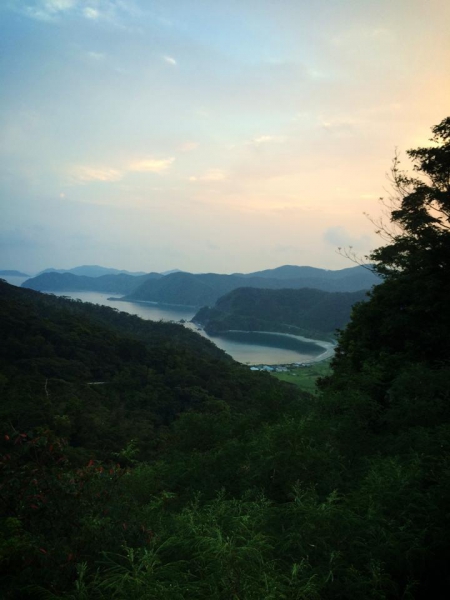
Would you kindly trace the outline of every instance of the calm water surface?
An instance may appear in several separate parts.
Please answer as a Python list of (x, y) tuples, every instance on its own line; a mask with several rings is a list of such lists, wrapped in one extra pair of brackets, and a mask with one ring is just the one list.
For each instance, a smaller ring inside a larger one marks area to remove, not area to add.
[(218, 336), (210, 336), (193, 324), (189, 322), (197, 311), (191, 307), (146, 303), (137, 303), (109, 300), (111, 294), (84, 291), (80, 292), (58, 292), (54, 294), (97, 304), (105, 305), (149, 320), (178, 321), (182, 320), (186, 321), (185, 326), (210, 340), (217, 346), (226, 352), (239, 362), (252, 365), (257, 364), (268, 364), (272, 365), (299, 362), (310, 362), (330, 354), (332, 345), (325, 342), (316, 343), (292, 336), (259, 332), (250, 332), (234, 331)]

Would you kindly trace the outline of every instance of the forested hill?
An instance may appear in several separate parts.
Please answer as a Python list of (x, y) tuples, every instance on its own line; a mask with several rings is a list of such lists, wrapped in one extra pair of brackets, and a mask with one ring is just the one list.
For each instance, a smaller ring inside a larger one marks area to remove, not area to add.
[[(328, 291), (336, 291), (347, 292), (368, 289), (380, 282), (380, 278), (370, 271), (362, 267), (356, 267), (339, 271), (329, 271), (304, 267), (281, 267), (277, 278), (277, 269), (272, 277), (270, 271), (263, 274), (236, 275), (206, 274), (174, 273), (158, 280), (147, 280), (126, 297), (130, 300), (162, 302), (177, 304), (184, 304), (194, 306), (212, 306), (222, 296), (235, 289), (242, 287), (277, 289), (289, 288), (296, 289), (308, 287)], [(290, 277), (286, 277), (285, 269), (289, 269)]]
[(296, 290), (292, 289), (273, 290), (250, 288), (239, 288), (218, 299), (213, 308), (204, 307), (194, 316), (193, 321), (202, 325), (209, 334), (215, 334), (226, 330), (269, 331), (285, 332), (320, 339), (333, 337), (338, 329), (343, 328), (349, 321), (353, 305), (365, 299), (368, 294), (364, 291), (347, 293), (343, 292), (325, 292), (320, 290), (304, 288)]
[(122, 294), (126, 294), (130, 293), (148, 279), (156, 279), (164, 277), (157, 273), (151, 273), (144, 275), (116, 274), (97, 276), (89, 276), (77, 275), (70, 273), (61, 273), (60, 272), (45, 272), (24, 282), (21, 287), (32, 289), (38, 291), (93, 291)]
[(258, 398), (263, 390), (257, 378), (206, 339), (180, 325), (143, 320), (111, 308), (54, 297), (14, 287), (0, 281), (0, 366), (3, 391), (0, 413), (2, 423), (8, 422), (21, 431), (29, 431), (39, 426), (50, 426), (56, 433), (67, 436), (69, 445), (91, 449), (96, 458), (110, 458), (133, 438), (138, 438), (143, 458), (156, 446), (156, 427), (169, 423), (181, 412), (188, 409), (202, 409), (209, 403), (223, 400), (232, 404), (245, 392), (248, 404), (258, 409)]
[(96, 277), (83, 276), (72, 273), (46, 272), (24, 282), (22, 287), (43, 291), (90, 291), (105, 292), (126, 295), (126, 300), (137, 301), (147, 301), (195, 306), (213, 305), (219, 297), (239, 287), (250, 287), (275, 289), (290, 288), (297, 289), (306, 287), (330, 291), (347, 292), (368, 289), (380, 282), (379, 277), (367, 269), (360, 266), (336, 271), (330, 271), (308, 267), (286, 266), (258, 273), (225, 275), (212, 273), (204, 274), (194, 274), (179, 271), (167, 274), (151, 273), (141, 276), (122, 274), (105, 275)]

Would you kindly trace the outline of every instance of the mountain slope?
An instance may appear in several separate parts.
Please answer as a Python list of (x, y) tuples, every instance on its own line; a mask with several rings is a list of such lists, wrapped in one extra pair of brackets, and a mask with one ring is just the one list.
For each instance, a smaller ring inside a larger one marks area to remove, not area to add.
[(274, 331), (295, 333), (309, 337), (332, 337), (336, 329), (344, 327), (349, 321), (353, 305), (365, 299), (366, 291), (347, 293), (337, 292), (331, 293), (320, 290), (304, 288), (296, 290), (292, 289), (273, 290), (265, 289), (238, 288), (218, 300), (213, 308), (204, 307), (194, 316), (193, 321), (204, 326), (206, 331), (211, 334), (236, 329), (251, 331)]
[[(127, 300), (162, 302), (195, 306), (212, 305), (223, 295), (240, 287), (276, 289), (293, 288), (291, 289), (313, 288), (331, 292), (351, 292), (369, 288), (380, 282), (379, 278), (369, 271), (361, 267), (357, 267), (340, 271), (329, 271), (314, 269), (307, 267), (280, 267), (283, 278), (277, 278), (255, 274), (245, 275), (240, 274), (226, 275), (210, 273), (206, 274), (175, 273), (166, 276), (162, 279), (146, 281), (127, 296)], [(297, 268), (303, 273), (313, 271), (315, 276), (287, 278), (285, 276), (293, 273), (298, 273)]]
[[(69, 444), (81, 445), (96, 451), (100, 457), (112, 457), (111, 452), (120, 450), (139, 432), (143, 453), (148, 455), (154, 445), (155, 428), (174, 419), (177, 414), (188, 409), (199, 408), (202, 402), (227, 398), (231, 402), (241, 397), (243, 389), (251, 397), (254, 392), (258, 396), (263, 389), (247, 368), (236, 363), (207, 339), (180, 325), (147, 321), (107, 307), (74, 301), (19, 288), (0, 282), (0, 385), (2, 389), (2, 405), (0, 409), (0, 423), (10, 422), (16, 427), (28, 430), (38, 426), (49, 425), (68, 436)], [(100, 436), (106, 436), (108, 443), (98, 445)], [(64, 423), (58, 421), (58, 415), (66, 415)], [(103, 382), (93, 387), (92, 382)]]
[(375, 283), (379, 278), (366, 266), (361, 265), (338, 270), (331, 270), (306, 266), (284, 265), (279, 267), (250, 273), (245, 275), (247, 277), (255, 277), (275, 279), (289, 279), (306, 278), (310, 279), (314, 278), (321, 279), (344, 279), (349, 276), (354, 277), (359, 276), (365, 281)]

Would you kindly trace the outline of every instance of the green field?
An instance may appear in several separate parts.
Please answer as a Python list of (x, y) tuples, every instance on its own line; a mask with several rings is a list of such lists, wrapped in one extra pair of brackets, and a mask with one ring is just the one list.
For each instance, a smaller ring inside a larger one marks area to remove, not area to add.
[(331, 369), (330, 364), (331, 358), (306, 367), (291, 368), (289, 372), (275, 373), (271, 373), (280, 380), (288, 382), (296, 385), (304, 391), (315, 393), (317, 392), (316, 386), (316, 382), (319, 377), (323, 377), (331, 373)]

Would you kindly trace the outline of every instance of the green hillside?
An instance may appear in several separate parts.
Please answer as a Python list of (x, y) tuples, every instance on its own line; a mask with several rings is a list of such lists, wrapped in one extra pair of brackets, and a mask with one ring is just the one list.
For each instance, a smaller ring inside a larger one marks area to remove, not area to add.
[(194, 316), (193, 321), (204, 326), (207, 333), (214, 334), (229, 330), (264, 331), (274, 331), (290, 333), (315, 338), (332, 339), (337, 331), (348, 323), (353, 305), (366, 299), (367, 293), (363, 291), (350, 293), (331, 293), (309, 288), (296, 290), (292, 289), (272, 290), (264, 289), (238, 288), (218, 300), (213, 308), (204, 307)]

